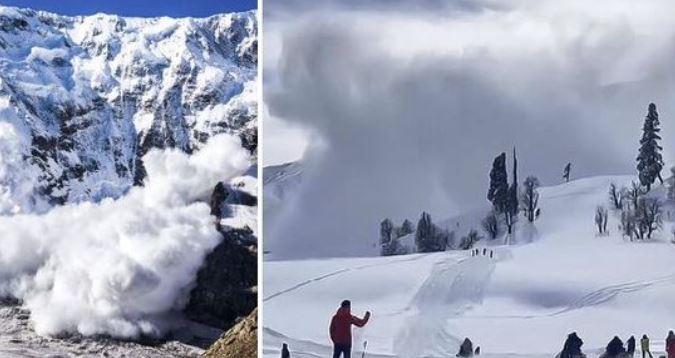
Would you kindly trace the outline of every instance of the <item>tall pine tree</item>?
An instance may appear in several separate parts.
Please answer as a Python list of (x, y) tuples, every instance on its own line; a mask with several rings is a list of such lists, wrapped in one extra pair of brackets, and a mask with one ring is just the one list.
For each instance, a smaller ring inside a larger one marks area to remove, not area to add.
[(415, 237), (415, 241), (417, 248), (418, 252), (430, 252), (435, 251), (434, 238), (435, 230), (429, 213), (423, 212), (418, 222)]
[(519, 212), (519, 192), (518, 188), (517, 165), (517, 159), (515, 147), (514, 146), (513, 151), (512, 183), (509, 189), (509, 203), (508, 210), (511, 216), (510, 221), (512, 225)]
[(637, 167), (640, 183), (649, 190), (657, 177), (662, 184), (663, 181), (660, 173), (664, 165), (661, 153), (662, 148), (658, 142), (661, 138), (658, 133), (660, 132), (658, 114), (654, 103), (649, 103), (648, 112), (643, 127), (643, 134), (640, 143), (639, 153), (637, 159)]
[(489, 175), (490, 177), (490, 181), (487, 198), (492, 204), (496, 212), (503, 213), (507, 211), (509, 204), (509, 189), (506, 168), (506, 155), (503, 151), (500, 155), (495, 158)]

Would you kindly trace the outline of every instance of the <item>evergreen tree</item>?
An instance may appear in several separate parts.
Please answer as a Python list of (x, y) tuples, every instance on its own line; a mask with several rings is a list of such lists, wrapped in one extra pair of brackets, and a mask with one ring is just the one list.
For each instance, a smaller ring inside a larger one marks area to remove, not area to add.
[(490, 181), (487, 198), (492, 204), (497, 213), (505, 213), (508, 209), (508, 193), (509, 189), (506, 168), (506, 154), (502, 152), (501, 154), (494, 159), (492, 168), (490, 172)]
[(564, 178), (565, 182), (569, 182), (570, 176), (571, 167), (571, 163), (568, 162), (564, 169), (563, 176), (563, 180)]
[(513, 180), (508, 192), (508, 204), (507, 211), (505, 217), (507, 228), (508, 233), (511, 234), (513, 230), (513, 226), (518, 217), (519, 209), (519, 197), (517, 169), (517, 160), (515, 146), (513, 149), (513, 163), (512, 172)]
[(434, 251), (434, 234), (435, 229), (429, 214), (425, 212), (423, 212), (418, 222), (416, 231), (415, 236), (415, 243), (417, 247), (418, 252), (429, 252)]
[(538, 178), (532, 176), (528, 176), (524, 182), (524, 189), (521, 200), (524, 208), (525, 214), (529, 222), (533, 222), (537, 218), (538, 208), (538, 204), (539, 194), (537, 190), (540, 184)]
[(411, 221), (410, 221), (407, 219), (405, 219), (402, 224), (400, 230), (400, 231), (402, 235), (400, 236), (404, 236), (412, 233), (415, 232), (415, 228)]
[(654, 103), (649, 103), (648, 112), (643, 127), (643, 133), (640, 144), (639, 154), (637, 158), (637, 167), (640, 183), (649, 191), (656, 178), (657, 178), (663, 183), (660, 173), (664, 165), (661, 153), (662, 148), (658, 143), (661, 138), (658, 133), (660, 132), (658, 114)]
[(381, 222), (380, 227), (380, 244), (383, 245), (388, 243), (392, 241), (393, 235), (392, 235), (394, 227), (392, 222), (390, 219), (386, 218)]

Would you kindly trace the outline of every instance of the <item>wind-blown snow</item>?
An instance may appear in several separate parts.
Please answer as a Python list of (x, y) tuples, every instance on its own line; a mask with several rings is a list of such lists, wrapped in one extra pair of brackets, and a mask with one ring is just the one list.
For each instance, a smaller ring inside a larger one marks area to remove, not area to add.
[[(54, 334), (65, 331), (86, 334), (108, 334), (119, 337), (132, 338), (141, 335), (160, 335), (166, 327), (164, 323), (167, 313), (181, 309), (205, 255), (218, 244), (221, 236), (216, 230), (209, 206), (205, 202), (217, 182), (230, 180), (244, 173), (250, 165), (249, 153), (241, 147), (239, 138), (227, 135), (214, 136), (199, 152), (190, 156), (178, 150), (152, 150), (142, 158), (148, 174), (143, 187), (135, 187), (118, 200), (106, 199), (98, 203), (71, 204), (55, 208), (43, 215), (22, 214), (0, 218), (3, 245), (0, 249), (0, 295), (9, 295), (21, 299), (29, 310), (37, 332), (41, 334)], [(0, 137), (5, 133), (0, 125)]]
[[(675, 23), (668, 20), (674, 9), (672, 1), (660, 0), (643, 2), (598, 0), (538, 1), (366, 1), (299, 0), (278, 3), (265, 9), (265, 103), (276, 124), (264, 137), (284, 133), (272, 130), (282, 121), (308, 130), (310, 142), (324, 141), (326, 150), (318, 154), (310, 145), (302, 164), (315, 174), (305, 177), (294, 206), (287, 206), (274, 228), (266, 224), (268, 249), (280, 257), (290, 258), (361, 254), (368, 249), (362, 244), (377, 235), (378, 223), (386, 217), (398, 222), (418, 217), (423, 209), (434, 217), (447, 216), (484, 204), (490, 166), (495, 155), (517, 146), (522, 177), (534, 173), (544, 185), (558, 182), (566, 162), (572, 162), (572, 178), (634, 171), (640, 129), (650, 101), (656, 103), (662, 119), (664, 139), (673, 128), (675, 85), (670, 54), (675, 53)], [(673, 141), (663, 140), (665, 162), (675, 150)], [(351, 227), (350, 235), (344, 235), (344, 227)]]
[[(585, 342), (584, 351), (592, 356), (597, 355), (615, 334), (625, 340), (631, 335), (647, 334), (652, 340), (652, 352), (657, 356), (664, 350), (663, 341), (668, 330), (673, 328), (675, 284), (675, 246), (671, 242), (671, 204), (664, 208), (664, 227), (654, 239), (644, 242), (631, 242), (623, 239), (618, 229), (617, 213), (610, 214), (609, 236), (597, 236), (593, 218), (597, 205), (608, 205), (607, 191), (611, 182), (620, 186), (636, 179), (630, 175), (587, 178), (540, 189), (542, 214), (533, 227), (520, 220), (516, 245), (503, 245), (501, 240), (479, 244), (495, 252), (495, 258), (475, 257), (461, 251), (388, 257), (315, 259), (266, 262), (264, 284), (264, 341), (266, 358), (277, 355), (282, 342), (288, 342), (292, 353), (326, 357), (329, 353), (328, 321), (342, 299), (351, 299), (353, 308), (359, 316), (369, 309), (373, 314), (371, 322), (363, 329), (354, 328), (354, 347), (358, 351), (366, 339), (370, 357), (446, 357), (455, 354), (464, 337), (470, 337), (486, 356), (552, 356), (559, 352), (567, 334), (575, 330)], [(445, 221), (451, 229), (460, 220), (473, 221), (469, 214)], [(655, 187), (653, 195), (663, 195), (663, 187)], [(460, 224), (461, 232), (469, 227)]]

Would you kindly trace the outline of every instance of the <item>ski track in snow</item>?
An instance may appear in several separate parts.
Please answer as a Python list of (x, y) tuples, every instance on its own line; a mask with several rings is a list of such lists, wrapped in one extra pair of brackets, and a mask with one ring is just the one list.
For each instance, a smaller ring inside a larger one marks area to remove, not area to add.
[[(496, 264), (496, 260), (485, 257), (467, 257), (458, 260), (456, 256), (446, 256), (434, 264), (433, 268), (409, 304), (400, 313), (413, 310), (414, 314), (397, 336), (395, 348), (396, 355), (377, 354), (369, 352), (367, 356), (376, 358), (397, 357), (405, 358), (420, 357), (420, 352), (424, 352), (424, 357), (432, 357), (454, 355), (462, 341), (453, 335), (445, 328), (450, 318), (459, 316), (473, 304), (482, 300), (484, 290)], [(287, 342), (294, 350), (294, 357), (318, 357), (331, 356), (332, 346), (307, 340), (294, 339), (268, 327), (263, 327), (265, 345), (275, 347)], [(397, 264), (422, 259), (427, 255), (416, 255), (415, 257), (382, 263), (363, 265), (342, 269), (307, 280), (275, 293), (263, 299), (264, 302), (315, 283), (349, 272), (364, 270), (369, 268)], [(263, 351), (263, 355), (275, 355), (279, 352), (275, 349), (268, 349)], [(359, 357), (362, 352), (361, 347), (355, 347), (352, 354)]]
[(362, 270), (369, 268), (397, 264), (403, 262), (415, 261), (420, 259), (424, 257), (424, 255), (416, 255), (415, 257), (398, 260), (389, 262), (370, 264), (348, 268), (343, 269), (319, 276), (315, 278), (303, 281), (286, 289), (279, 291), (264, 298), (262, 302), (266, 302), (272, 299), (296, 290), (301, 288), (309, 284), (324, 280), (344, 273)]
[(432, 357), (441, 356), (452, 356), (458, 349), (462, 339), (453, 335), (447, 329), (448, 320), (461, 315), (475, 303), (480, 303), (487, 283), (495, 267), (495, 261), (486, 257), (467, 258), (457, 261), (449, 257), (444, 260), (436, 263), (432, 271), (413, 299), (410, 306), (416, 313), (403, 327), (395, 340), (394, 350), (398, 357), (409, 358), (424, 356)]

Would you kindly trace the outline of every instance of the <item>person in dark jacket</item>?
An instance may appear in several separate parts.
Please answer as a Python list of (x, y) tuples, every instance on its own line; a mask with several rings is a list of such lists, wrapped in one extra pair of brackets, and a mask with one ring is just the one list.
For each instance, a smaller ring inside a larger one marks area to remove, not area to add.
[(472, 341), (467, 337), (460, 346), (460, 349), (456, 356), (459, 357), (470, 357), (474, 354)]
[(290, 353), (288, 349), (288, 345), (285, 343), (282, 344), (281, 358), (291, 358)]
[(667, 357), (670, 358), (675, 358), (675, 334), (671, 329), (671, 332), (670, 330), (666, 339), (666, 347)]
[(605, 352), (600, 356), (606, 358), (610, 358), (625, 357), (626, 353), (626, 349), (624, 347), (623, 341), (619, 337), (615, 336), (608, 344)]
[(636, 340), (634, 336), (631, 336), (626, 342), (626, 352), (628, 356), (632, 358), (634, 355), (636, 348)]
[(367, 311), (363, 319), (356, 317), (351, 314), (351, 302), (348, 300), (344, 300), (336, 313), (333, 317), (330, 324), (330, 336), (334, 346), (333, 358), (340, 358), (341, 354), (345, 358), (351, 358), (351, 353), (352, 341), (351, 326), (363, 327), (368, 321), (370, 317), (370, 312)]
[(582, 344), (583, 346), (583, 341), (579, 338), (576, 332), (571, 332), (568, 336), (564, 343), (563, 349), (560, 353), (559, 358), (576, 358), (584, 356), (581, 350)]

